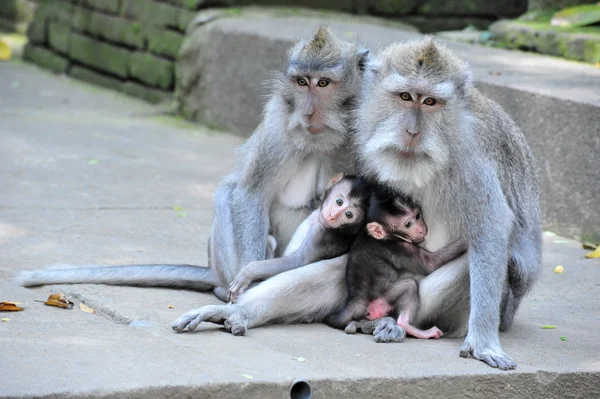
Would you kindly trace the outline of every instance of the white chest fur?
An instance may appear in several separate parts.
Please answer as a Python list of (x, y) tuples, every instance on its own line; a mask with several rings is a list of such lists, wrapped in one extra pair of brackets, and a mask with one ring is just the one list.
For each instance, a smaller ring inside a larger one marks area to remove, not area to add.
[(333, 176), (329, 163), (319, 158), (311, 157), (300, 163), (297, 169), (290, 179), (285, 188), (280, 194), (278, 198), (280, 203), (285, 206), (291, 208), (301, 208), (307, 206), (316, 194), (320, 194), (324, 192), (326, 184)]

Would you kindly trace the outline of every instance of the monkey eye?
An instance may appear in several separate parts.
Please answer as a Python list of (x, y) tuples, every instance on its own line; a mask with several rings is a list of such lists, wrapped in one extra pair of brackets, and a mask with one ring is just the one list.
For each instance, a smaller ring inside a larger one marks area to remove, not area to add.
[(421, 218), (421, 213), (419, 213), (421, 212), (417, 213), (416, 218), (416, 220), (420, 220)]
[(353, 214), (351, 211), (346, 211), (345, 214), (346, 218), (351, 219), (352, 219), (354, 215)]
[(432, 106), (436, 104), (437, 102), (436, 100), (430, 97), (428, 97), (423, 101), (423, 105), (424, 104), (428, 106)]
[(342, 206), (343, 204), (343, 200), (341, 198), (337, 198), (336, 200), (336, 204), (339, 206)]
[(405, 228), (407, 229), (411, 227), (412, 226), (412, 222), (409, 222), (405, 224)]
[(326, 79), (320, 79), (317, 84), (320, 87), (324, 87), (328, 86), (330, 82)]
[(301, 86), (308, 86), (308, 84), (306, 80), (307, 79), (301, 78), (303, 77), (298, 77), (297, 80), (297, 84)]
[(400, 92), (400, 98), (404, 101), (412, 101), (412, 98), (410, 94), (406, 92), (402, 92), (401, 94)]

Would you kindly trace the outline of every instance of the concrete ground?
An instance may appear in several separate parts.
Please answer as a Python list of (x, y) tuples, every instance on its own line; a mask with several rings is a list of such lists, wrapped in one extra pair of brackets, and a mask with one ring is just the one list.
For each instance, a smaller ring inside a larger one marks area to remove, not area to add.
[[(534, 291), (524, 302), (511, 332), (500, 335), (503, 347), (518, 363), (517, 371), (501, 372), (477, 361), (458, 357), (461, 340), (418, 341), (412, 338), (401, 344), (376, 344), (369, 335), (350, 336), (322, 325), (271, 326), (250, 330), (246, 337), (233, 337), (210, 323), (195, 333), (177, 334), (170, 329), (171, 321), (194, 306), (218, 302), (212, 295), (179, 290), (83, 285), (69, 285), (24, 289), (10, 281), (15, 272), (54, 263), (107, 264), (158, 262), (206, 263), (206, 245), (211, 219), (211, 195), (220, 178), (233, 167), (233, 150), (243, 139), (154, 114), (150, 106), (123, 96), (47, 73), (31, 66), (15, 62), (0, 64), (0, 301), (21, 301), (27, 306), (23, 312), (0, 313), (11, 321), (0, 322), (0, 397), (87, 398), (188, 398), (289, 397), (290, 384), (298, 378), (310, 381), (314, 398), (351, 397), (463, 398), (488, 397), (592, 398), (600, 394), (600, 300), (600, 260), (583, 259), (585, 252), (576, 241), (545, 234), (543, 277)], [(69, 310), (46, 306), (38, 301), (55, 292), (64, 292), (76, 302), (76, 308)], [(84, 313), (77, 306), (82, 301), (98, 314)], [(556, 265), (564, 265), (563, 275), (552, 272)], [(556, 329), (542, 329), (542, 325), (554, 325)]]

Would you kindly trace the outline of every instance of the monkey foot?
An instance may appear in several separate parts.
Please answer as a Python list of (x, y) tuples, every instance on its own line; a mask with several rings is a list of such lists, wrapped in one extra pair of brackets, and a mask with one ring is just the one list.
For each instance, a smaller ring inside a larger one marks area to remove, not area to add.
[(433, 327), (427, 330), (420, 330), (411, 326), (402, 326), (408, 334), (414, 337), (421, 339), (438, 339), (442, 337), (443, 333), (439, 328)]
[(226, 319), (230, 314), (231, 312), (228, 307), (230, 305), (210, 305), (195, 309), (188, 312), (181, 316), (172, 323), (172, 328), (178, 332), (183, 332), (184, 330), (191, 331), (195, 330), (202, 321), (206, 321), (223, 325)]
[(232, 313), (224, 322), (224, 326), (227, 331), (236, 336), (242, 336), (246, 334), (247, 330), (247, 322), (245, 318), (238, 313)]
[(478, 349), (474, 347), (475, 346), (468, 343), (468, 336), (461, 348), (460, 356), (466, 358), (469, 354), (474, 358), (488, 364), (489, 366), (503, 370), (512, 370), (516, 368), (516, 363), (506, 354), (499, 348), (494, 349), (490, 348)]

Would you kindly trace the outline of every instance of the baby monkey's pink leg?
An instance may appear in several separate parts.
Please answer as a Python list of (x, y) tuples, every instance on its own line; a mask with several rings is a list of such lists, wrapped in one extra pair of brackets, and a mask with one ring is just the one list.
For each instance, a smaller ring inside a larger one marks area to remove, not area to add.
[(436, 339), (440, 338), (443, 334), (441, 330), (436, 327), (433, 327), (427, 330), (422, 330), (417, 328), (410, 323), (411, 316), (410, 311), (404, 311), (400, 313), (397, 322), (397, 324), (405, 330), (407, 334), (417, 338), (424, 339), (428, 339), (432, 338)]

